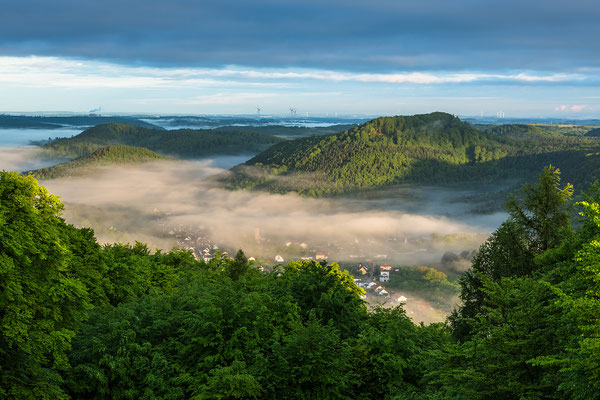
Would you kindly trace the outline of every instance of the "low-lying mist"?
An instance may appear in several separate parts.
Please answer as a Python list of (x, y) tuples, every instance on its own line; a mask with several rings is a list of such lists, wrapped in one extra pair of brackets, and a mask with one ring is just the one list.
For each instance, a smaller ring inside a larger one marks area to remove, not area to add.
[[(218, 187), (213, 178), (230, 167), (246, 160), (250, 156), (233, 156), (201, 161), (165, 161), (126, 166), (97, 168), (90, 176), (55, 179), (41, 182), (51, 192), (60, 196), (66, 207), (63, 215), (68, 222), (80, 227), (92, 227), (101, 243), (144, 241), (152, 248), (168, 250), (175, 246), (192, 249), (198, 257), (211, 257), (216, 250), (232, 253), (242, 248), (249, 257), (275, 262), (306, 258), (336, 261), (355, 270), (358, 263), (391, 264), (395, 267), (429, 265), (453, 275), (469, 267), (469, 258), (457, 254), (471, 254), (506, 217), (504, 213), (482, 215), (472, 212), (473, 205), (464, 200), (490, 189), (470, 187), (452, 188), (403, 186), (342, 197), (316, 199), (302, 197), (294, 193), (282, 195), (256, 191), (229, 191)], [(441, 321), (457, 299), (455, 292), (443, 299), (420, 289), (406, 288), (402, 290), (389, 289), (391, 296), (385, 299), (369, 293), (369, 302), (375, 304), (396, 305), (403, 296), (409, 299), (405, 307), (415, 321)], [(0, 148), (0, 169), (23, 171), (53, 164), (52, 160), (42, 160), (39, 149), (32, 147)], [(368, 280), (378, 277), (372, 273), (364, 277)], [(447, 252), (457, 253), (448, 259)]]
[[(282, 195), (251, 191), (229, 191), (214, 187), (210, 177), (223, 171), (212, 161), (177, 161), (135, 166), (102, 168), (93, 177), (61, 179), (41, 182), (52, 192), (60, 196), (67, 206), (66, 219), (76, 225), (88, 225), (95, 229), (102, 242), (145, 240), (155, 247), (169, 248), (190, 235), (195, 243), (185, 243), (194, 248), (208, 242), (230, 251), (241, 248), (250, 256), (272, 259), (277, 255), (297, 258), (311, 251), (325, 254), (329, 260), (360, 261), (379, 259), (410, 265), (438, 262), (445, 251), (461, 251), (476, 248), (502, 219), (504, 215), (472, 216), (460, 212), (460, 218), (451, 218), (451, 208), (462, 208), (441, 195), (438, 213), (432, 213), (435, 201), (426, 188), (419, 189), (418, 197), (398, 196), (393, 202), (370, 198), (322, 199), (305, 198), (293, 193)], [(426, 212), (418, 213), (416, 202), (425, 195), (427, 199), (423, 204)]]
[(0, 147), (0, 169), (10, 171), (26, 171), (51, 166), (66, 161), (65, 159), (48, 158), (44, 157), (41, 148), (34, 146), (17, 146), (13, 147)]

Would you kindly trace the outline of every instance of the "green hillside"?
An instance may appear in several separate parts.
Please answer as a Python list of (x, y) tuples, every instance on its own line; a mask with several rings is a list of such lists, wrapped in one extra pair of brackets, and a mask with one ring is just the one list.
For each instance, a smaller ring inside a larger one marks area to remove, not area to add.
[[(549, 163), (566, 169), (565, 177), (574, 181), (588, 183), (599, 166), (597, 154), (600, 150), (596, 141), (590, 138), (568, 137), (548, 132), (538, 127), (527, 125), (506, 125), (490, 128), (483, 132), (449, 114), (437, 112), (429, 114), (410, 116), (382, 117), (335, 135), (297, 139), (279, 143), (245, 163), (232, 169), (232, 173), (223, 179), (227, 187), (234, 189), (258, 189), (279, 192), (297, 191), (303, 195), (319, 196), (380, 187), (400, 183), (440, 183), (474, 181), (516, 177), (526, 179)], [(582, 176), (580, 167), (584, 163), (589, 167)]]
[(154, 129), (163, 129), (163, 128), (135, 118), (130, 117), (108, 116), (91, 115), (69, 116), (48, 116), (10, 115), (2, 114), (0, 117), (0, 128), (28, 128), (55, 129), (62, 128), (66, 126), (78, 127), (85, 126), (90, 126), (108, 123), (126, 123), (131, 125)]
[(600, 128), (596, 128), (589, 131), (585, 134), (585, 136), (590, 137), (600, 137)]
[(71, 138), (63, 138), (55, 140), (42, 146), (51, 156), (66, 157), (74, 157), (86, 155), (104, 146), (118, 144), (140, 147), (144, 147), (161, 154), (188, 158), (199, 157), (211, 154), (237, 154), (262, 151), (268, 147), (283, 140), (274, 136), (252, 132), (197, 130), (186, 129), (178, 130), (167, 130), (151, 129), (119, 123), (111, 123), (98, 125), (84, 131), (80, 134)]
[[(316, 136), (335, 134), (353, 128), (356, 124), (339, 124), (337, 125), (333, 125), (321, 127), (291, 126), (276, 125), (254, 126), (241, 126), (234, 128), (237, 130), (247, 132), (255, 132), (284, 137), (293, 137)], [(231, 130), (231, 127), (228, 126), (216, 128), (216, 130)]]
[(52, 179), (69, 176), (80, 176), (90, 172), (91, 168), (105, 165), (128, 164), (142, 163), (151, 161), (166, 160), (170, 158), (162, 156), (144, 148), (126, 146), (122, 145), (114, 145), (101, 148), (89, 154), (70, 161), (52, 166), (31, 171), (27, 171), (22, 174), (27, 175), (32, 175), (38, 179)]
[(559, 139), (563, 137), (559, 134), (550, 132), (535, 125), (519, 124), (507, 124), (503, 125), (496, 125), (488, 127), (485, 132), (495, 137), (500, 137), (516, 139), (527, 139), (531, 138), (542, 139)]

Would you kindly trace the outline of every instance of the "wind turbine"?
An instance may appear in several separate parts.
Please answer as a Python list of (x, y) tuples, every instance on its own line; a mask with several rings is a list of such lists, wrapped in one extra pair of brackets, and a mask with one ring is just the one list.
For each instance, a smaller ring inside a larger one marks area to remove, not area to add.
[(259, 119), (260, 117), (260, 113), (262, 109), (258, 106), (256, 106), (257, 111), (257, 115)]
[(290, 116), (293, 120), (295, 118), (296, 114), (296, 109), (295, 109), (290, 106), (289, 108), (290, 112)]

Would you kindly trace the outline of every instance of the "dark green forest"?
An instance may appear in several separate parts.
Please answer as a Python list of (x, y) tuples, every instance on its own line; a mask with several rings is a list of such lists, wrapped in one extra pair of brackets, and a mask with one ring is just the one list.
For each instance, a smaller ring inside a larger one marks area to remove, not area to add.
[(236, 154), (242, 154), (261, 151), (283, 139), (273, 136), (254, 132), (180, 129), (176, 130), (151, 129), (122, 123), (110, 123), (95, 126), (84, 131), (78, 135), (71, 138), (61, 138), (42, 145), (47, 155), (53, 157), (81, 157), (108, 145), (120, 144), (130, 146), (143, 147), (163, 155), (191, 158), (209, 155)]
[(547, 164), (559, 166), (566, 178), (582, 187), (587, 187), (597, 179), (600, 166), (600, 143), (597, 138), (568, 136), (552, 133), (533, 125), (503, 125), (489, 127), (481, 131), (449, 114), (439, 112), (412, 116), (382, 117), (335, 135), (306, 138), (278, 143), (245, 163), (232, 169), (222, 180), (229, 189), (258, 189), (280, 193), (295, 191), (307, 196), (322, 196), (382, 187), (402, 183), (436, 183), (493, 182), (499, 179), (514, 178), (525, 181), (535, 179), (535, 174)]
[(596, 128), (589, 131), (585, 134), (585, 136), (590, 137), (600, 137), (600, 128)]
[[(503, 399), (600, 399), (600, 186), (592, 186), (580, 203), (572, 203), (573, 185), (561, 183), (559, 170), (547, 166), (534, 184), (527, 184), (507, 200), (508, 219), (483, 243), (470, 268), (459, 281), (462, 303), (443, 324), (414, 325), (401, 307), (368, 309), (350, 275), (335, 264), (302, 261), (285, 264), (270, 272), (260, 272), (240, 250), (233, 260), (220, 256), (208, 263), (195, 260), (192, 253), (180, 250), (152, 251), (142, 243), (98, 245), (92, 230), (68, 225), (61, 216), (63, 204), (33, 179), (13, 172), (0, 172), (0, 399)], [(465, 131), (469, 143), (482, 139)], [(579, 211), (580, 219), (571, 221), (572, 209)]]
[[(335, 134), (348, 130), (355, 126), (355, 124), (339, 124), (335, 125), (318, 127), (292, 126), (275, 125), (255, 126), (236, 126), (235, 129), (239, 131), (250, 132), (254, 132), (285, 137), (292, 137), (296, 136), (300, 137), (309, 136), (319, 136)], [(233, 127), (226, 126), (217, 128), (215, 130), (231, 130)]]
[(51, 129), (57, 129), (65, 127), (82, 126), (90, 126), (108, 123), (126, 123), (131, 125), (154, 129), (163, 129), (157, 126), (132, 117), (104, 116), (94, 115), (86, 116), (52, 116), (12, 115), (0, 114), (0, 128), (28, 128)]
[(23, 172), (23, 175), (31, 175), (38, 179), (52, 179), (70, 176), (83, 176), (90, 172), (91, 168), (108, 165), (131, 164), (136, 164), (153, 161), (164, 160), (169, 160), (170, 158), (160, 155), (144, 148), (119, 145), (111, 145), (99, 149), (87, 155), (79, 157), (73, 160), (62, 163), (49, 167), (42, 168), (35, 170)]

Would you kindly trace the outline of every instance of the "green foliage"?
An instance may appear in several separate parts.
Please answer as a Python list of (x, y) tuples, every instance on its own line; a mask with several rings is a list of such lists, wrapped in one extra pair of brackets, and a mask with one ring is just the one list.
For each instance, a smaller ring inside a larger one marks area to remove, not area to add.
[(588, 131), (585, 135), (585, 136), (590, 137), (599, 137), (600, 135), (600, 128), (596, 128)]
[(69, 176), (77, 176), (84, 175), (89, 172), (94, 167), (109, 165), (132, 164), (163, 160), (169, 160), (168, 157), (161, 156), (147, 149), (138, 147), (132, 147), (121, 145), (111, 145), (99, 149), (87, 155), (79, 157), (70, 161), (52, 166), (24, 172), (23, 175), (31, 175), (38, 179), (52, 179)]
[(129, 146), (142, 147), (165, 155), (189, 158), (218, 154), (240, 154), (263, 150), (267, 147), (283, 140), (277, 137), (260, 133), (226, 130), (199, 130), (183, 129), (171, 131), (141, 127), (123, 123), (109, 123), (95, 126), (84, 131), (75, 137), (56, 139), (42, 146), (48, 156), (59, 157), (79, 157), (87, 155), (103, 147), (119, 144)]
[(323, 196), (388, 186), (400, 183), (436, 183), (484, 181), (512, 178), (523, 180), (534, 179), (536, 172), (550, 163), (561, 167), (569, 180), (587, 186), (593, 182), (600, 167), (600, 143), (591, 138), (563, 136), (529, 125), (504, 125), (492, 127), (482, 132), (448, 114), (438, 112), (430, 114), (379, 118), (335, 135), (305, 138), (278, 143), (242, 165), (233, 168), (230, 174), (221, 178), (227, 187), (233, 189), (259, 189), (280, 193), (295, 191), (307, 196)]
[(243, 274), (247, 272), (250, 265), (247, 258), (241, 248), (237, 253), (234, 259), (230, 264), (228, 269), (228, 273), (230, 277), (234, 280), (238, 280)]
[(472, 329), (473, 336), (463, 343), (455, 346), (440, 359), (441, 364), (429, 375), (430, 383), (443, 393), (460, 398), (479, 399), (493, 398), (498, 399), (532, 398), (539, 399), (564, 398), (557, 391), (556, 368), (548, 368), (534, 365), (534, 360), (539, 357), (553, 353), (564, 344), (565, 335), (568, 331), (562, 323), (560, 311), (556, 304), (557, 297), (548, 285), (533, 278), (503, 278), (497, 283), (486, 277), (483, 289), (485, 293), (484, 303), (481, 311), (474, 321)]
[(67, 355), (72, 338), (78, 325), (85, 319), (94, 301), (103, 301), (102, 278), (105, 271), (101, 263), (88, 265), (85, 261), (91, 261), (97, 257), (98, 245), (88, 230), (79, 230), (66, 225), (59, 215), (63, 206), (56, 196), (50, 194), (31, 177), (21, 177), (13, 172), (0, 172), (0, 393), (3, 398), (23, 399), (34, 398), (62, 398), (57, 371), (68, 367)]
[(425, 299), (430, 301), (447, 302), (451, 297), (459, 295), (459, 287), (454, 283), (450, 282), (444, 273), (433, 268), (422, 266), (416, 267), (402, 267), (397, 271), (390, 274), (390, 280), (385, 284), (388, 288), (411, 292), (419, 293)]
[(291, 294), (297, 303), (305, 320), (315, 317), (324, 324), (332, 323), (345, 337), (356, 335), (361, 324), (367, 316), (365, 303), (360, 297), (364, 294), (364, 290), (356, 286), (352, 277), (348, 272), (340, 270), (339, 266), (335, 263), (328, 265), (324, 262), (292, 261), (285, 266), (281, 281), (281, 288)]
[(536, 185), (527, 184), (523, 186), (519, 200), (511, 195), (507, 203), (510, 219), (501, 225), (481, 247), (472, 264), (472, 270), (466, 272), (460, 281), (462, 306), (449, 318), (457, 336), (462, 339), (469, 334), (477, 316), (481, 311), (487, 295), (483, 288), (484, 280), (489, 279), (493, 282), (498, 282), (504, 277), (518, 277), (531, 276), (540, 268), (534, 261), (535, 256), (545, 251), (559, 246), (570, 232), (569, 202), (573, 190), (570, 184), (560, 187), (560, 171), (550, 166), (544, 169)]
[(528, 241), (535, 252), (541, 252), (557, 246), (565, 233), (564, 230), (570, 227), (569, 202), (573, 193), (573, 187), (570, 183), (560, 188), (560, 170), (549, 165), (540, 176), (538, 183), (534, 186), (530, 184), (524, 185), (522, 189), (522, 198), (520, 202), (512, 195), (507, 202), (507, 209), (512, 219), (518, 225), (524, 228)]
[(29, 128), (58, 129), (67, 126), (77, 127), (86, 126), (90, 126), (109, 123), (124, 123), (137, 126), (154, 129), (163, 129), (155, 125), (138, 119), (128, 117), (91, 115), (67, 116), (54, 116), (32, 115), (21, 115), (17, 116), (9, 115), (0, 115), (0, 127), (19, 128)]
[[(582, 223), (572, 232), (567, 214), (571, 187), (561, 187), (557, 170), (547, 168), (536, 185), (525, 186), (522, 193), (509, 202), (512, 217), (498, 228), (473, 259), (473, 267), (461, 280), (462, 305), (446, 324), (415, 325), (401, 307), (367, 310), (360, 288), (335, 264), (298, 261), (265, 273), (251, 267), (241, 249), (233, 260), (218, 256), (206, 266), (187, 251), (151, 252), (143, 243), (98, 246), (91, 230), (70, 227), (59, 217), (63, 205), (30, 177), (0, 172), (0, 397), (10, 399), (365, 399), (600, 399), (600, 197), (597, 187), (584, 196)], [(406, 288), (421, 284), (433, 289), (452, 285), (444, 274), (428, 267), (403, 268), (396, 277)], [(379, 129), (385, 133), (398, 127), (390, 120)]]

